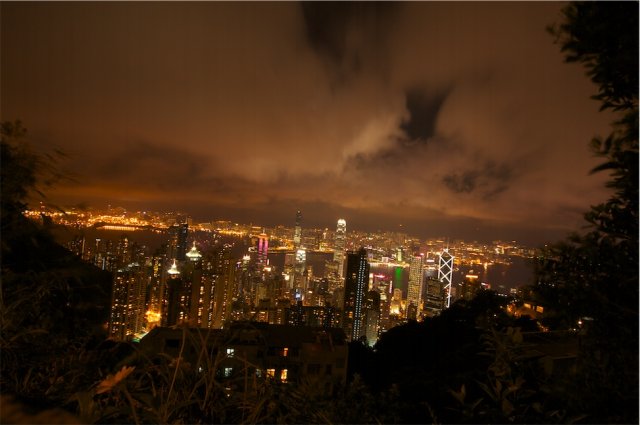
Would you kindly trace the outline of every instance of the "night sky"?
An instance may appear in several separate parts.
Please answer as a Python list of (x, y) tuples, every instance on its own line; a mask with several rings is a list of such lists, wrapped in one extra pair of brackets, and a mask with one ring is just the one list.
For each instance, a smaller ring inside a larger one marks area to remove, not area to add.
[(471, 240), (514, 239), (531, 245), (560, 238), (583, 225), (582, 213), (607, 197), (603, 175), (590, 176), (588, 171), (600, 162), (588, 149), (592, 136), (608, 134), (612, 115), (598, 111), (599, 104), (589, 98), (597, 92), (579, 64), (567, 64), (546, 27), (560, 20), (561, 2), (445, 3), (186, 3), (19, 3), (1, 2), (1, 120), (20, 119), (29, 131), (28, 141), (43, 152), (57, 147), (69, 156), (60, 166), (75, 176), (75, 182), (62, 182), (48, 192), (50, 200), (59, 204), (120, 205), (130, 208), (188, 211), (197, 220), (225, 219), (269, 225), (294, 225), (296, 208), (303, 211), (303, 226), (334, 227), (338, 217), (347, 219), (348, 229), (403, 230), (421, 237), (442, 236)]

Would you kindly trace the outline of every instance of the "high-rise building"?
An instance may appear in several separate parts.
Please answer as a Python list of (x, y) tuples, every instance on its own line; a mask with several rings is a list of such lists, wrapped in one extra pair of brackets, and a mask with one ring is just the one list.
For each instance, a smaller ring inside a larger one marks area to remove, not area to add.
[(473, 299), (482, 288), (483, 286), (477, 279), (477, 277), (472, 277), (468, 275), (462, 282), (457, 285), (459, 292), (456, 299), (462, 299), (469, 300)]
[(173, 260), (173, 263), (167, 272), (169, 278), (166, 283), (167, 287), (167, 297), (166, 310), (163, 314), (164, 318), (163, 322), (165, 326), (174, 326), (179, 322), (180, 318), (185, 317), (187, 312), (184, 304), (186, 293), (182, 280), (180, 276), (181, 272), (177, 268), (176, 260)]
[(181, 224), (173, 224), (168, 230), (169, 235), (168, 256), (171, 259), (175, 259), (179, 261), (185, 261), (186, 257), (187, 247), (188, 225), (186, 222)]
[(337, 226), (335, 235), (334, 252), (334, 260), (338, 265), (338, 274), (340, 278), (344, 277), (344, 263), (345, 255), (346, 233), (346, 221), (343, 219), (338, 219)]
[(329, 246), (328, 241), (328, 228), (325, 228), (321, 235), (321, 237), (319, 243), (319, 248), (320, 250), (324, 250), (328, 249)]
[(132, 262), (131, 247), (127, 235), (122, 235), (116, 246), (116, 253), (115, 251), (116, 258), (116, 262), (119, 267), (124, 267), (128, 265), (128, 264)]
[(381, 297), (379, 291), (372, 290), (367, 292), (364, 304), (364, 332), (367, 342), (370, 346), (374, 345), (378, 338), (380, 324), (381, 308)]
[[(416, 311), (419, 312), (422, 308), (422, 300), (423, 274), (423, 255), (419, 255), (410, 257), (410, 263), (409, 280), (407, 294), (407, 306), (412, 305), (416, 306)], [(416, 319), (416, 317), (408, 317), (412, 319)]]
[(306, 249), (297, 249), (295, 258), (294, 277), (294, 288), (300, 288), (303, 294), (307, 288), (307, 283), (304, 278), (305, 274), (306, 266)]
[(444, 284), (445, 296), (445, 306), (446, 308), (450, 307), (452, 292), (452, 280), (453, 264), (455, 257), (448, 253), (448, 249), (444, 249), (439, 258), (438, 271), (438, 280)]
[(364, 298), (367, 287), (369, 276), (369, 264), (367, 260), (367, 252), (363, 247), (357, 252), (349, 252), (347, 255), (347, 262), (345, 282), (344, 304), (343, 311), (343, 327), (347, 335), (350, 340), (357, 340), (364, 334), (363, 321), (363, 310)]
[(260, 266), (267, 266), (268, 251), (268, 247), (269, 241), (268, 236), (264, 233), (259, 234), (257, 251), (258, 255), (258, 262)]
[(235, 282), (234, 277), (235, 263), (232, 257), (230, 246), (226, 245), (215, 254), (215, 258), (214, 271), (216, 276), (215, 280), (214, 291), (213, 327), (218, 329), (223, 327), (229, 320), (231, 313)]
[(300, 210), (299, 209), (296, 213), (296, 217), (294, 233), (294, 248), (297, 249), (300, 247), (301, 239), (301, 227), (302, 215)]
[(189, 259), (184, 265), (183, 279), (191, 281), (191, 285), (189, 320), (190, 326), (203, 327), (210, 327), (210, 317), (212, 316), (213, 280), (210, 276), (205, 276), (203, 268), (202, 256), (198, 250), (195, 241), (190, 251), (186, 253), (186, 257)]
[(165, 266), (167, 262), (166, 254), (159, 249), (150, 259), (151, 268), (149, 277), (148, 290), (147, 319), (147, 331), (156, 326), (161, 325), (162, 315), (162, 311), (166, 311), (167, 293), (167, 287), (166, 283), (168, 275), (165, 273), (166, 269)]
[(394, 271), (393, 280), (393, 289), (398, 289), (402, 291), (403, 283), (403, 267), (395, 267)]
[(444, 283), (439, 280), (435, 277), (428, 276), (425, 282), (425, 287), (423, 291), (424, 297), (424, 309), (425, 313), (429, 318), (437, 315), (445, 308), (445, 298)]
[(125, 267), (117, 270), (114, 276), (109, 330), (110, 336), (118, 340), (130, 340), (134, 335), (142, 332), (144, 327), (145, 315), (146, 280), (144, 270), (136, 263), (132, 263)]

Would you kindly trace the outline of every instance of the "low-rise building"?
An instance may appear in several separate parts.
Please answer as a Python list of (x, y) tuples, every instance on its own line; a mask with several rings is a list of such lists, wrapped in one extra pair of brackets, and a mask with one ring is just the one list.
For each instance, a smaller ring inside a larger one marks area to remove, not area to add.
[[(215, 367), (217, 375), (223, 380), (240, 376), (270, 379), (283, 384), (306, 384), (307, 388), (319, 394), (330, 395), (339, 387), (346, 384), (348, 348), (344, 331), (338, 328), (324, 328), (304, 326), (277, 325), (255, 322), (233, 322), (228, 328), (222, 329), (188, 328), (176, 328), (156, 327), (140, 341), (140, 350), (147, 355), (161, 353), (177, 358), (181, 352), (184, 360), (198, 367)], [(202, 358), (203, 348), (207, 358)]]

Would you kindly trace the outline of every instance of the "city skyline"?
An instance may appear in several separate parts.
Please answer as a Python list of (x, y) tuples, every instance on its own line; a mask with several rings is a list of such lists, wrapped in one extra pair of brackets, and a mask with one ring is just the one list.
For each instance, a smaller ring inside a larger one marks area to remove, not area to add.
[(598, 161), (589, 151), (589, 139), (607, 133), (613, 115), (598, 111), (598, 104), (589, 98), (595, 89), (578, 64), (567, 64), (545, 28), (560, 19), (561, 3), (349, 3), (345, 5), (310, 3), (2, 3), (2, 89), (3, 119), (21, 119), (29, 131), (27, 141), (41, 151), (60, 149), (69, 156), (59, 166), (76, 177), (74, 182), (60, 182), (47, 193), (51, 201), (62, 204), (123, 205), (130, 208), (181, 209), (198, 219), (219, 217), (265, 225), (292, 224), (299, 209), (309, 227), (332, 227), (339, 217), (361, 230), (401, 230), (423, 237), (441, 235), (472, 240), (513, 239), (534, 245), (556, 240), (582, 227), (582, 212), (608, 196), (603, 184), (607, 175), (587, 176)]

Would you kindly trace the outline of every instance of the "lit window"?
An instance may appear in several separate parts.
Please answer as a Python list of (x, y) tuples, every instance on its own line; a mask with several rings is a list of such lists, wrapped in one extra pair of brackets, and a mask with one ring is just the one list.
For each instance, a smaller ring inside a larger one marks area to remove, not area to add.
[(288, 356), (288, 351), (290, 350), (286, 347), (284, 348), (283, 349), (283, 356), (286, 357)]
[(283, 369), (281, 372), (280, 377), (281, 382), (286, 383), (287, 381), (287, 377), (288, 371), (287, 369)]
[(235, 353), (235, 349), (233, 348), (227, 348), (226, 351), (228, 357), (233, 357)]
[(229, 367), (225, 367), (224, 370), (224, 377), (230, 377), (232, 373), (233, 368)]
[(274, 378), (275, 376), (275, 369), (267, 369), (267, 377)]
[(262, 377), (262, 370), (260, 369), (256, 369), (255, 372), (257, 377), (260, 377), (258, 378)]

